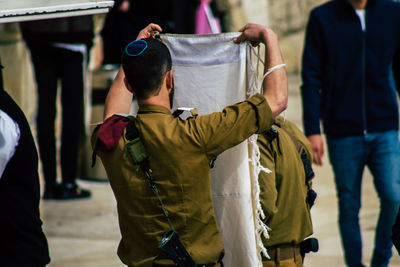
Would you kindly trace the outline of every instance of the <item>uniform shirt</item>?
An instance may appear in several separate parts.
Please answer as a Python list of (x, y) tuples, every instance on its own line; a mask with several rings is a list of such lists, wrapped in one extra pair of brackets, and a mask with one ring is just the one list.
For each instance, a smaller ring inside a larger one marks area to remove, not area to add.
[(7, 165), (7, 164), (14, 154), (20, 138), (20, 130), (18, 124), (7, 115), (4, 111), (0, 110), (0, 180), (3, 173)]
[[(299, 154), (291, 138), (285, 131), (278, 127), (274, 126), (277, 129), (279, 138), (273, 139), (271, 143), (265, 135), (259, 135), (258, 140), (261, 155), (260, 162), (263, 166), (268, 168), (273, 172), (269, 174), (261, 172), (259, 176), (260, 190), (261, 188), (260, 198), (262, 206), (266, 216), (265, 223), (271, 228), (270, 235), (270, 239), (264, 240), (264, 245), (268, 247), (284, 244), (298, 244), (308, 236), (312, 234), (312, 226), (309, 207), (306, 201), (307, 191), (307, 187), (305, 184), (305, 171)], [(307, 155), (311, 160), (311, 146), (304, 134), (292, 123), (278, 116), (278, 121), (282, 127), (290, 133), (303, 147), (306, 151)]]
[[(202, 116), (195, 116), (185, 120), (176, 117), (165, 107), (148, 105), (140, 107), (135, 121), (149, 156), (149, 161), (159, 192), (181, 241), (197, 264), (215, 264), (220, 261), (223, 255), (223, 243), (216, 221), (212, 204), (210, 178), (210, 162), (225, 150), (238, 144), (253, 134), (265, 131), (271, 127), (273, 120), (270, 108), (262, 95), (256, 95), (241, 103), (225, 108), (224, 111)], [(156, 248), (162, 236), (169, 228), (158, 201), (151, 189), (142, 171), (134, 165), (130, 156), (124, 157), (124, 149), (127, 141), (124, 135), (120, 138), (116, 148), (101, 149), (102, 136), (120, 136), (120, 134), (109, 134), (101, 128), (110, 122), (106, 121), (93, 137), (97, 135), (100, 149), (98, 153), (106, 170), (118, 204), (119, 221), (122, 237), (117, 254), (124, 263), (130, 266), (153, 266), (153, 261), (164, 266), (175, 266)], [(118, 130), (119, 126), (115, 125), (111, 128)]]

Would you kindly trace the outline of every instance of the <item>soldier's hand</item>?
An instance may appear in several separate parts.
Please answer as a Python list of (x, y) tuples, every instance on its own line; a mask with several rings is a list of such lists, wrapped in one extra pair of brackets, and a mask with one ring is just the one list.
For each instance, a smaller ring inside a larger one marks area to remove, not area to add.
[(322, 136), (319, 134), (314, 134), (316, 135), (312, 135), (308, 136), (308, 140), (310, 141), (313, 153), (313, 162), (318, 165), (321, 166), (323, 165), (322, 158), (324, 154), (324, 146)]
[(240, 43), (247, 40), (250, 41), (253, 46), (257, 46), (260, 42), (265, 44), (271, 40), (272, 41), (276, 41), (277, 37), (275, 33), (270, 29), (262, 25), (250, 23), (248, 23), (238, 31), (243, 33), (242, 34), (236, 38), (234, 40), (235, 43)]
[(156, 24), (151, 23), (146, 27), (140, 31), (136, 39), (137, 40), (141, 39), (146, 38), (152, 37), (155, 33), (160, 32), (162, 32), (162, 30), (160, 26)]

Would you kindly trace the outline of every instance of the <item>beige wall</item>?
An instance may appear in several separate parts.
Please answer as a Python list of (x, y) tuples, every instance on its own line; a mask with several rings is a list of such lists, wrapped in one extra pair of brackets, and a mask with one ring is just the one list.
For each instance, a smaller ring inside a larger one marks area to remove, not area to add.
[(3, 71), (4, 85), (5, 90), (9, 93), (24, 112), (29, 122), (33, 122), (36, 108), (36, 91), (33, 75), (33, 69), (30, 60), (29, 52), (21, 38), (19, 28), (17, 23), (7, 23), (5, 24), (0, 24), (0, 55), (2, 64), (4, 67)]
[(261, 24), (266, 25), (268, 24), (268, 15), (267, 0), (215, 0), (219, 9), (228, 13), (227, 19), (229, 31), (234, 32), (238, 31), (244, 25), (249, 22)]

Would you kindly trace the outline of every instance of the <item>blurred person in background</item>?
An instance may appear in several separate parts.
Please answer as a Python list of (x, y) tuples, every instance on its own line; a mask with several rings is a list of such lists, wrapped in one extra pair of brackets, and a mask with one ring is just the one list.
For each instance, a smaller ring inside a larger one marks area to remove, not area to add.
[[(87, 198), (91, 195), (89, 191), (79, 188), (76, 182), (80, 139), (83, 135), (83, 115), (86, 66), (88, 61), (88, 51), (92, 45), (93, 33), (93, 23), (92, 16), (79, 16), (73, 17), (25, 22), (21, 23), (23, 37), (30, 50), (35, 73), (38, 95), (37, 129), (39, 150), (45, 183), (44, 199), (57, 199), (61, 200)], [(61, 85), (62, 126), (60, 160), (62, 183), (57, 185), (57, 167), (55, 126), (57, 90), (59, 80)]]
[(391, 0), (334, 0), (317, 7), (311, 12), (307, 28), (303, 58), (302, 78), (304, 83), (301, 88), (303, 103), (305, 132), (312, 145), (314, 162), (321, 166), (324, 149), (320, 126), (321, 121), (327, 138), (329, 158), (334, 170), (339, 208), (339, 226), (346, 265), (351, 266), (364, 266), (362, 262), (362, 241), (359, 220), (359, 213), (361, 206), (361, 188), (363, 172), (366, 165), (371, 172), (380, 201), (380, 212), (375, 234), (375, 245), (370, 266), (388, 266), (392, 253), (391, 229), (400, 203), (400, 169), (399, 114), (396, 93), (400, 88), (400, 5)]

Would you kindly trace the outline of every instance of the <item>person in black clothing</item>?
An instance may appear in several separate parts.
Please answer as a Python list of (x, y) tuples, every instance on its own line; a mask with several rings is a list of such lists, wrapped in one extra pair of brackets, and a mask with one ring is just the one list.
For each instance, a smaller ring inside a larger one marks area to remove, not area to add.
[[(38, 158), (35, 143), (28, 123), (23, 113), (13, 100), (2, 88), (1, 83), (0, 94), (0, 196), (0, 212), (1, 216), (0, 225), (0, 266), (5, 267), (23, 267), (27, 266), (40, 267), (44, 267), (50, 262), (48, 246), (46, 238), (42, 230), (42, 224), (39, 211), (40, 191), (38, 169)], [(14, 144), (11, 147), (10, 153), (4, 153), (10, 142)], [(2, 127), (8, 124), (15, 127)], [(6, 138), (11, 135), (15, 138)]]
[[(90, 197), (90, 192), (79, 188), (76, 183), (80, 139), (83, 135), (83, 119), (84, 79), (89, 50), (92, 45), (93, 33), (93, 21), (91, 16), (72, 17), (26, 22), (21, 23), (23, 37), (29, 47), (34, 68), (38, 92), (38, 105), (37, 124), (39, 151), (42, 163), (45, 185), (44, 199), (70, 199)], [(62, 126), (61, 147), (61, 166), (62, 182), (59, 186), (56, 181), (57, 175), (55, 128), (57, 87), (59, 79), (61, 83)]]
[(176, 32), (175, 27), (175, 23), (173, 20), (173, 2), (177, 0), (148, 0), (144, 1), (132, 0), (116, 0), (114, 6), (107, 15), (101, 34), (103, 41), (103, 65), (110, 64), (119, 65), (124, 47), (138, 35), (139, 31), (145, 27), (150, 23), (155, 23), (161, 26), (165, 32), (172, 33)]

